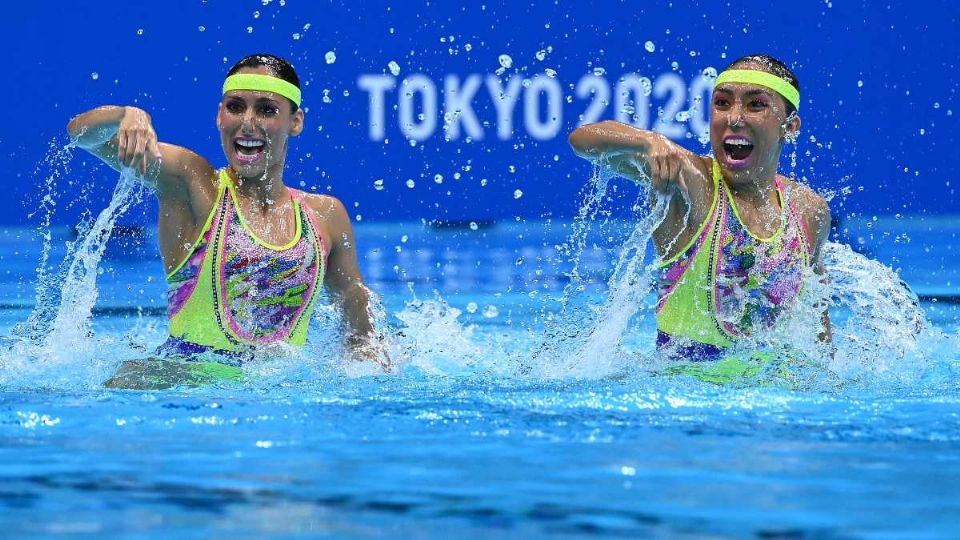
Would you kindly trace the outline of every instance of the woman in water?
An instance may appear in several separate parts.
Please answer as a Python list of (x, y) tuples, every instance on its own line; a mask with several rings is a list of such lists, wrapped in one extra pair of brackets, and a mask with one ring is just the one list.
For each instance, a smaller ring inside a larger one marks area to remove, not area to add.
[(375, 341), (368, 305), (369, 293), (359, 272), (352, 228), (345, 207), (332, 196), (310, 194), (287, 187), (282, 179), (290, 138), (302, 133), (304, 121), (298, 77), (290, 63), (273, 55), (257, 54), (243, 58), (231, 68), (225, 81), (216, 121), (228, 166), (218, 170), (205, 158), (184, 147), (159, 142), (147, 112), (133, 107), (108, 106), (96, 108), (72, 119), (67, 128), (72, 141), (118, 170), (129, 169), (159, 197), (159, 244), (167, 275), (170, 336), (157, 355), (178, 360), (215, 358), (215, 362), (158, 362), (154, 360), (127, 362), (107, 384), (113, 386), (148, 386), (221, 377), (240, 378), (238, 363), (259, 348), (276, 342), (303, 345), (320, 284), (339, 301), (346, 324), (346, 344), (357, 357), (373, 359), (388, 370), (390, 364)]
[[(666, 215), (652, 233), (661, 262), (658, 270), (657, 347), (671, 356), (695, 360), (723, 358), (725, 349), (742, 339), (767, 329), (794, 303), (808, 268), (821, 275), (825, 274), (820, 251), (828, 236), (831, 218), (826, 201), (808, 187), (776, 173), (784, 142), (795, 142), (800, 130), (798, 79), (781, 61), (765, 55), (750, 55), (734, 61), (716, 80), (711, 103), (710, 136), (713, 156), (698, 156), (659, 134), (611, 121), (581, 126), (568, 138), (577, 155), (606, 164), (615, 172), (639, 182), (649, 182), (653, 192), (668, 198)], [(824, 309), (819, 336), (822, 341), (830, 341), (829, 317)]]

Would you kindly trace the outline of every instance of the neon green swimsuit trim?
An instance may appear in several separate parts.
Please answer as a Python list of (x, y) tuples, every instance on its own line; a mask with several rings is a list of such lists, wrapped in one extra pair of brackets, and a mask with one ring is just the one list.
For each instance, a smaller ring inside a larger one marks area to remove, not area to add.
[[(697, 250), (690, 265), (658, 311), (656, 317), (658, 330), (672, 336), (681, 336), (698, 342), (720, 347), (728, 347), (733, 343), (718, 327), (715, 321), (713, 302), (713, 283), (715, 279), (715, 269), (713, 263), (713, 250), (707, 245)], [(685, 252), (704, 235), (709, 238), (716, 234), (718, 226), (716, 216), (719, 206), (719, 197), (721, 174), (718, 164), (714, 161), (712, 165), (712, 176), (714, 195), (709, 214), (699, 228), (698, 233), (681, 253)], [(665, 262), (664, 266), (675, 261), (679, 255)], [(709, 275), (711, 279), (702, 279)]]
[[(193, 260), (192, 264), (199, 264), (199, 270), (188, 296), (169, 318), (170, 337), (218, 351), (242, 352), (252, 345), (267, 341), (258, 337), (246, 337), (240, 334), (240, 330), (246, 331), (242, 322), (238, 325), (226, 304), (230, 299), (224, 268), (227, 255), (224, 244), (230, 219), (227, 210), (227, 201), (235, 201), (232, 182), (227, 170), (220, 170), (218, 194), (201, 235), (211, 237), (200, 261)], [(305, 344), (311, 317), (317, 296), (315, 288), (322, 283), (325, 267), (325, 252), (321, 238), (313, 225), (301, 230), (301, 222), (310, 218), (301, 204), (294, 204), (295, 214), (298, 225), (297, 240), (310, 242), (319, 260), (317, 270), (307, 287), (298, 287), (293, 291), (303, 296), (302, 302), (292, 308), (298, 310), (290, 319), (290, 325), (269, 341), (277, 339), (293, 345), (301, 346)], [(188, 260), (197, 258), (197, 244), (168, 277), (168, 281)], [(241, 228), (256, 243), (264, 245), (237, 215)], [(266, 254), (281, 253), (274, 247)]]
[[(779, 188), (776, 192), (781, 210), (781, 221), (779, 226), (769, 237), (765, 238), (759, 236), (755, 234), (745, 225), (743, 227), (744, 231), (751, 237), (756, 240), (762, 242), (772, 242), (781, 236), (787, 224), (787, 214), (786, 202)], [(727, 189), (726, 191), (728, 203), (732, 210), (737, 220), (741, 223), (745, 223), (741, 217), (731, 190)]]
[(210, 383), (219, 381), (236, 382), (243, 382), (245, 379), (243, 371), (240, 367), (228, 365), (222, 363), (209, 361), (203, 361), (199, 362), (192, 362), (188, 364), (190, 371), (192, 382), (198, 384)]
[(793, 105), (795, 109), (799, 110), (800, 102), (800, 97), (799, 92), (792, 84), (777, 76), (766, 72), (754, 70), (726, 70), (719, 75), (715, 82), (715, 87), (725, 83), (741, 83), (752, 84), (766, 87), (777, 92)]
[(222, 93), (225, 94), (229, 91), (234, 90), (250, 90), (272, 92), (289, 99), (299, 107), (301, 104), (301, 90), (295, 85), (285, 80), (267, 75), (259, 74), (243, 73), (232, 75), (226, 78), (223, 86)]
[[(302, 223), (300, 219), (295, 219), (295, 229), (293, 237), (285, 244), (279, 245), (270, 243), (260, 238), (248, 224), (242, 213), (237, 212), (237, 217), (244, 229), (246, 230), (253, 240), (262, 246), (274, 251), (283, 251), (291, 248), (299, 241), (302, 235)], [(235, 189), (228, 189), (235, 209), (240, 209), (240, 204)], [(293, 203), (294, 212), (295, 216), (299, 216), (301, 211), (300, 202), (294, 198)]]
[(728, 356), (714, 362), (699, 362), (670, 367), (664, 373), (668, 375), (679, 375), (690, 376), (702, 381), (717, 384), (727, 384), (739, 382), (747, 382), (757, 377), (767, 365), (776, 358), (776, 354), (756, 352), (747, 357), (735, 356)]

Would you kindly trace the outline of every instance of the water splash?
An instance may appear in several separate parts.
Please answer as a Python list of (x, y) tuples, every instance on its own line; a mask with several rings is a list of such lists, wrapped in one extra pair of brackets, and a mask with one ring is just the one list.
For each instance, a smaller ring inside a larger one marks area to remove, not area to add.
[(16, 325), (6, 342), (7, 348), (0, 353), (0, 364), (3, 368), (0, 383), (5, 386), (11, 383), (48, 388), (75, 388), (79, 379), (93, 386), (99, 384), (109, 366), (116, 363), (101, 352), (117, 346), (117, 338), (108, 336), (97, 339), (92, 330), (92, 311), (98, 296), (97, 280), (99, 264), (117, 219), (142, 199), (142, 189), (130, 170), (122, 172), (108, 205), (93, 221), (85, 221), (78, 227), (76, 240), (68, 243), (67, 254), (55, 274), (49, 272), (52, 237), (50, 226), (56, 205), (56, 181), (68, 170), (67, 165), (72, 155), (72, 144), (48, 154), (47, 161), (56, 167), (44, 182), (44, 196), (37, 212), (41, 213), (40, 234), (43, 240), (37, 274), (36, 305), (26, 321)]

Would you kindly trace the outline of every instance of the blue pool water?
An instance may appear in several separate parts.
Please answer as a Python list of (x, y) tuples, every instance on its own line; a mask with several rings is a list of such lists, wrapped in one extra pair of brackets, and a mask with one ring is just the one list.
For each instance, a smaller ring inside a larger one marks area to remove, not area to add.
[[(614, 352), (599, 346), (564, 358), (562, 346), (543, 351), (543, 333), (560, 297), (601, 304), (620, 239), (587, 240), (578, 261), (580, 297), (568, 290), (569, 259), (557, 254), (579, 225), (568, 222), (529, 222), (440, 229), (413, 222), (356, 226), (367, 282), (382, 296), (399, 369), (395, 375), (364, 374), (329, 352), (330, 342), (316, 337), (303, 355), (260, 361), (248, 367), (250, 383), (146, 392), (106, 390), (99, 385), (123, 359), (145, 357), (165, 336), (163, 275), (149, 238), (109, 245), (97, 268), (97, 298), (90, 324), (65, 314), (65, 327), (49, 329), (73, 337), (46, 347), (4, 337), (0, 376), (0, 526), (7, 536), (145, 537), (570, 538), (588, 536), (683, 538), (955, 538), (960, 532), (960, 404), (957, 305), (944, 295), (955, 289), (956, 268), (943, 241), (958, 222), (940, 220), (925, 233), (921, 218), (849, 224), (845, 234), (879, 259), (898, 266), (922, 298), (929, 325), (911, 349), (894, 341), (838, 353), (837, 364), (800, 382), (771, 379), (724, 387), (659, 373), (648, 366), (653, 330), (649, 310), (640, 309)], [(10, 336), (15, 325), (28, 319), (38, 300), (34, 280), (44, 244), (34, 229), (7, 229), (0, 234), (3, 262), (0, 335)], [(48, 257), (51, 276), (66, 254), (67, 230), (52, 229)], [(841, 334), (860, 308), (852, 304), (833, 311)], [(884, 242), (884, 230), (908, 230), (910, 243)], [(912, 252), (936, 242), (936, 254), (916, 258)], [(314, 337), (330, 325), (321, 310)], [(845, 345), (874, 335), (854, 330)], [(631, 226), (614, 223), (607, 227), (615, 235)]]

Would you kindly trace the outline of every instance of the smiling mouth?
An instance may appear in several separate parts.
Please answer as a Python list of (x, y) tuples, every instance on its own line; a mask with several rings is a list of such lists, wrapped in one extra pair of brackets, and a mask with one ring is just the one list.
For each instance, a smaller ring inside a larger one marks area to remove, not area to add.
[(755, 146), (745, 138), (731, 138), (724, 141), (723, 146), (725, 152), (730, 159), (734, 161), (742, 161), (748, 158), (751, 154)]
[(239, 161), (246, 164), (252, 163), (258, 161), (261, 157), (265, 148), (265, 142), (260, 139), (235, 139), (234, 142), (236, 156)]

